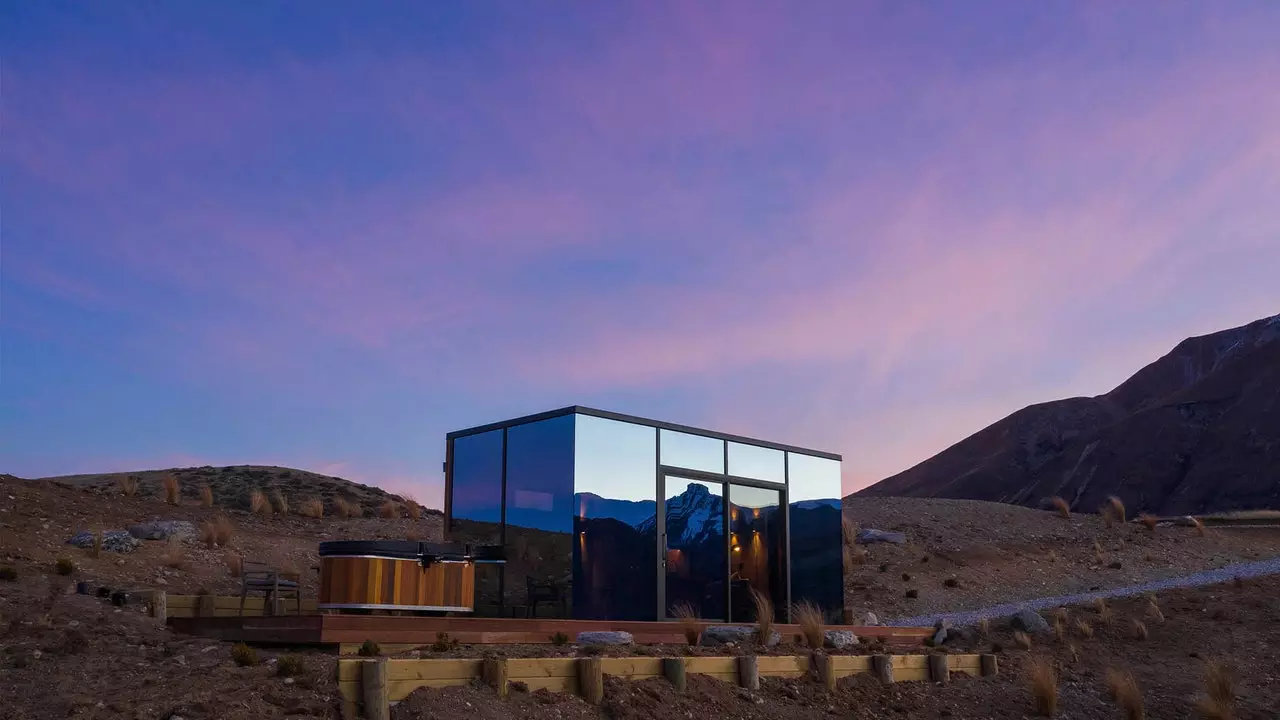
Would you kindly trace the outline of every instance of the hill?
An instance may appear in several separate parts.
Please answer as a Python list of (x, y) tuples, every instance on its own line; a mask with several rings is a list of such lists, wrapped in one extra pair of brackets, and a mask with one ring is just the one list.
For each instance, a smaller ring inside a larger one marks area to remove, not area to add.
[(893, 496), (979, 499), (1035, 506), (1054, 496), (1063, 496), (1076, 510), (1093, 511), (1110, 495), (1118, 495), (1130, 509), (1165, 515), (1280, 507), (1280, 319), (1279, 315), (1236, 328), (1188, 339), (1105, 395), (1067, 399), (1025, 407), (919, 464), (854, 494), (858, 496)]

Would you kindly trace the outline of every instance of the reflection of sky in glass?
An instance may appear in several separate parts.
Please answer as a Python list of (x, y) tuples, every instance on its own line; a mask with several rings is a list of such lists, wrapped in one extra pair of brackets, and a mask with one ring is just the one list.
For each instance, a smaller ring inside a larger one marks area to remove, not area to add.
[(841, 465), (839, 461), (794, 453), (788, 453), (789, 471), (788, 480), (789, 502), (793, 504), (803, 501), (818, 500), (838, 500), (841, 496)]
[(656, 494), (656, 432), (654, 428), (585, 415), (576, 415), (574, 473), (576, 493), (588, 492), (610, 499), (653, 502)]
[(771, 507), (776, 507), (779, 503), (779, 491), (742, 485), (730, 484), (729, 501), (735, 506), (749, 509)]
[(574, 461), (575, 416), (569, 415), (509, 428), (507, 440), (507, 509), (506, 520), (508, 525), (567, 533), (572, 531), (572, 505)]
[(724, 442), (717, 439), (662, 429), (661, 434), (661, 458), (664, 465), (724, 474)]
[(785, 457), (782, 451), (737, 443), (728, 442), (728, 474), (740, 477), (764, 480), (780, 483), (785, 482)]
[(501, 522), (502, 430), (495, 430), (454, 439), (452, 479), (453, 486), (451, 511), (454, 518), (488, 522)]

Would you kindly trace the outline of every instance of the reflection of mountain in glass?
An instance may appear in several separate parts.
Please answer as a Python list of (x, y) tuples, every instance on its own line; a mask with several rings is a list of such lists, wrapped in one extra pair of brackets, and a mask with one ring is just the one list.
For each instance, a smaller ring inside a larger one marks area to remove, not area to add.
[(843, 580), (841, 507), (838, 499), (803, 501), (791, 504), (789, 513), (792, 569), (791, 578), (792, 602), (812, 601), (828, 613), (828, 621), (838, 621), (843, 603)]

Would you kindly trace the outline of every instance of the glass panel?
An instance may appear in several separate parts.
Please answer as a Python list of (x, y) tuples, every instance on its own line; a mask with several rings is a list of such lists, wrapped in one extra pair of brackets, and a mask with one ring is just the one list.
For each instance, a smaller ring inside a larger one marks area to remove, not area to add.
[[(502, 429), (458, 438), (453, 441), (450, 539), (455, 542), (471, 544), (498, 545), (501, 541), (502, 458), (503, 436)], [(476, 614), (481, 615), (498, 615), (501, 577), (501, 565), (481, 564), (476, 566), (475, 581)]]
[(781, 507), (781, 491), (731, 484), (729, 488), (730, 516), (730, 620), (734, 622), (755, 622), (757, 616), (750, 590), (754, 589), (769, 598), (773, 604), (775, 620), (781, 621), (785, 617), (786, 601), (786, 582), (784, 540)]
[(509, 428), (507, 434), (505, 595), (507, 604), (517, 609), (524, 608), (527, 617), (571, 617), (571, 612), (574, 457), (574, 415), (568, 415)]
[(656, 620), (657, 584), (656, 491), (656, 429), (579, 414), (576, 421), (574, 483), (575, 494), (574, 599), (574, 616), (581, 619)]
[(739, 443), (728, 442), (728, 474), (740, 477), (776, 482), (780, 484), (785, 482), (785, 455), (782, 451)]
[(807, 600), (819, 606), (827, 615), (829, 623), (839, 621), (843, 607), (843, 586), (841, 500), (841, 463), (837, 461), (788, 452), (788, 483), (791, 554), (791, 594), (794, 604)]
[(676, 607), (687, 604), (693, 607), (700, 618), (721, 620), (725, 619), (725, 583), (727, 575), (727, 561), (724, 528), (722, 485), (669, 476), (665, 479), (666, 579), (666, 593), (665, 604), (668, 615), (673, 615)]
[(671, 466), (720, 474), (724, 474), (724, 441), (712, 438), (662, 429), (661, 434), (661, 459), (663, 465)]

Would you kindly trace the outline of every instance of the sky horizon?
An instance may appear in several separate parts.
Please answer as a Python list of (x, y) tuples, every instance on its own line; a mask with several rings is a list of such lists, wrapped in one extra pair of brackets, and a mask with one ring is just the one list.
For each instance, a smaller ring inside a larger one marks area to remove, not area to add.
[(1028, 404), (1106, 392), (1183, 340), (1280, 313), (1280, 43), (1280, 3), (1247, 0), (1227, 6), (1089, 2), (994, 2), (965, 7), (903, 2), (567, 3), (558, 5), (289, 2), (211, 4), (0, 2), (0, 472), (30, 477), (206, 465), (279, 464), (377, 485), (440, 507), (445, 432), (577, 404), (843, 454), (844, 495), (908, 468)]

